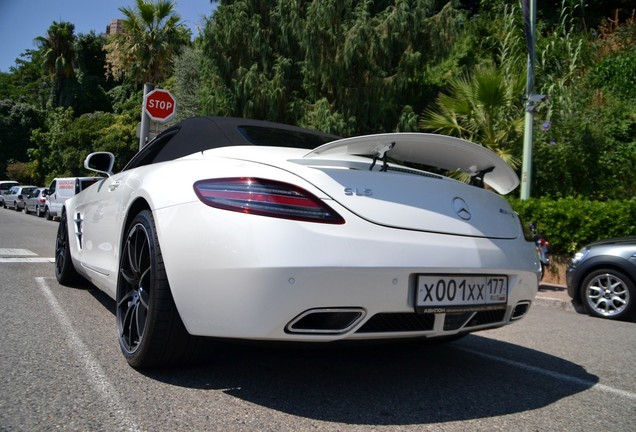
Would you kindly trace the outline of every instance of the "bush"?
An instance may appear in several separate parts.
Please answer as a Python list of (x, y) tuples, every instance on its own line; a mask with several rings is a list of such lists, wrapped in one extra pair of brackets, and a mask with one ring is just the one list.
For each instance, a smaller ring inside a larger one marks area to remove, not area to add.
[(511, 204), (524, 223), (537, 222), (541, 233), (551, 242), (553, 254), (571, 256), (581, 247), (593, 241), (616, 237), (623, 237), (636, 234), (636, 199), (627, 200), (593, 201), (581, 198), (571, 198), (555, 199), (545, 198), (531, 199), (525, 200), (511, 199)]

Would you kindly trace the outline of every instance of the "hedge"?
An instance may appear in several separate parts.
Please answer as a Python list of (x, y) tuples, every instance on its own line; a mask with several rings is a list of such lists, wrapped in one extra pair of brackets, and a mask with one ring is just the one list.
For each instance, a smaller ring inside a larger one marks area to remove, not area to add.
[(610, 238), (636, 235), (636, 199), (617, 201), (593, 201), (581, 198), (571, 198), (555, 199), (543, 198), (522, 200), (509, 198), (511, 205), (520, 216), (525, 225), (537, 221), (541, 233), (549, 240), (552, 246), (552, 253), (556, 255), (571, 256), (583, 246), (593, 241)]

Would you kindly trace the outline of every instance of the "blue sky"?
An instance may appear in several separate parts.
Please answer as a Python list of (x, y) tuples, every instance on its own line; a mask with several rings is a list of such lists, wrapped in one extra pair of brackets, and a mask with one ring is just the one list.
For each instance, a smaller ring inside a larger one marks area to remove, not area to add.
[[(135, 0), (0, 0), (0, 71), (8, 72), (10, 67), (15, 66), (15, 61), (25, 50), (36, 48), (33, 41), (37, 36), (45, 36), (47, 30), (53, 21), (66, 21), (75, 24), (75, 34), (88, 33), (92, 30), (99, 34), (105, 32), (106, 27), (112, 19), (123, 18), (123, 14), (119, 11), (119, 7), (132, 7), (136, 4)], [(202, 27), (204, 16), (208, 17), (212, 14), (213, 6), (210, 0), (176, 0), (176, 10), (186, 25), (192, 29), (194, 35), (198, 34), (197, 27)]]

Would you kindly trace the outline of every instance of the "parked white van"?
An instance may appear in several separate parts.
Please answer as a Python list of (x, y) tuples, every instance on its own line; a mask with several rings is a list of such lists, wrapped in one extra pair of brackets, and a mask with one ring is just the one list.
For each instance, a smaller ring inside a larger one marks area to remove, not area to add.
[(59, 217), (61, 212), (62, 206), (66, 200), (102, 179), (102, 177), (70, 177), (66, 178), (54, 178), (46, 192), (46, 199), (44, 213), (47, 220), (51, 220), (55, 217)]

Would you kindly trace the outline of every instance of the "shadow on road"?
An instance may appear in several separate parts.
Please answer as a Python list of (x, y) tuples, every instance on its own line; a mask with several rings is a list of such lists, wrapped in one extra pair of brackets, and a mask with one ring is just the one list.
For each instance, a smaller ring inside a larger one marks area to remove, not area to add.
[[(228, 394), (246, 401), (296, 416), (332, 422), (372, 425), (404, 425), (448, 422), (504, 415), (538, 409), (585, 390), (598, 381), (597, 377), (587, 373), (582, 367), (554, 356), (519, 346), (470, 334), (460, 341), (444, 344), (408, 343), (358, 346), (320, 347), (224, 344), (213, 343), (209, 359), (198, 367), (146, 373), (149, 377), (172, 385), (203, 390), (223, 390)], [(575, 378), (571, 381), (558, 379), (559, 374)], [(529, 370), (519, 365), (531, 365)]]
[[(397, 342), (376, 344), (318, 345), (233, 343), (223, 341), (207, 340), (197, 366), (140, 372), (152, 379), (171, 385), (203, 391), (210, 390), (219, 391), (254, 404), (296, 416), (324, 421), (351, 424), (395, 426), (459, 421), (500, 416), (539, 409), (586, 390), (598, 382), (598, 377), (588, 373), (583, 367), (561, 358), (521, 346), (481, 336), (477, 333), (449, 343)], [(103, 293), (87, 286), (91, 294), (114, 315), (114, 302)]]

